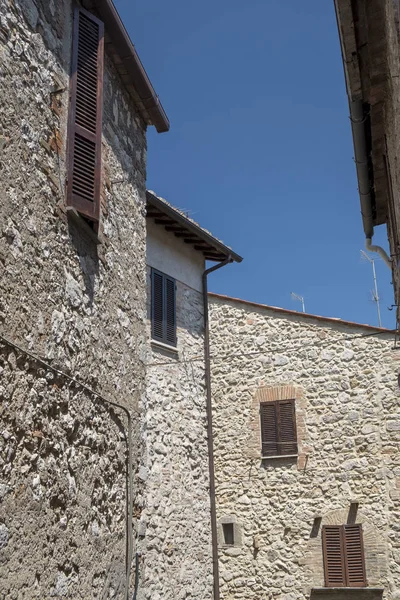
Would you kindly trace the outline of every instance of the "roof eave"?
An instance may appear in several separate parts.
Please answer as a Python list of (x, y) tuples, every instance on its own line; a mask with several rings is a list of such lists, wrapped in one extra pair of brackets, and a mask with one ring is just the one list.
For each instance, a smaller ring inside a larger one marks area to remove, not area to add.
[(128, 76), (131, 80), (138, 98), (135, 98), (139, 106), (139, 110), (143, 113), (143, 118), (147, 124), (155, 126), (156, 130), (160, 133), (168, 131), (170, 127), (169, 120), (155, 91), (132, 42), (114, 5), (112, 0), (85, 0), (83, 4), (89, 8), (94, 7), (105, 24), (107, 32)]
[[(202, 242), (212, 248), (214, 252), (194, 246), (196, 250), (202, 251), (206, 259), (213, 261), (221, 261), (230, 257), (232, 261), (239, 263), (243, 261), (242, 257), (216, 239), (190, 220), (147, 190), (146, 195), (147, 203), (158, 211), (163, 215), (173, 221), (178, 225), (182, 227), (182, 230), (187, 231), (188, 236), (193, 235)], [(160, 224), (165, 224), (166, 230), (171, 229), (172, 223), (165, 222)], [(175, 235), (182, 237), (182, 234), (176, 232)], [(148, 213), (148, 218), (154, 215)]]

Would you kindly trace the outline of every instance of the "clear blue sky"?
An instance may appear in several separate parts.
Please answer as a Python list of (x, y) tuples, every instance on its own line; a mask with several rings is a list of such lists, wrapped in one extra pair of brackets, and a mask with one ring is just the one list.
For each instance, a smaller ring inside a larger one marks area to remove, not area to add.
[[(377, 325), (376, 308), (371, 299), (372, 279), (371, 266), (359, 259), (364, 242), (343, 73), (333, 5), (333, 0), (250, 0), (205, 0), (198, 2), (183, 0), (115, 0), (116, 5), (171, 122), (171, 132), (159, 135), (150, 127), (148, 138), (148, 187), (178, 207), (187, 210), (192, 217), (244, 257), (243, 263), (227, 266), (211, 277), (210, 287), (213, 291), (285, 308), (300, 309), (300, 304), (291, 299), (290, 291), (304, 296), (307, 312)], [(376, 263), (384, 327), (394, 327), (394, 312), (389, 312), (386, 307), (394, 302), (390, 270), (378, 259)], [(374, 240), (387, 248), (386, 228), (378, 227)]]

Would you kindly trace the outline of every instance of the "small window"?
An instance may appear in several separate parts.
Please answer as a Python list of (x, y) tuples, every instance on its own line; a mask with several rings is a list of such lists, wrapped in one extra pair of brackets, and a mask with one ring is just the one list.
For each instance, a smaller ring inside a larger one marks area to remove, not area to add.
[(262, 457), (285, 455), (296, 455), (298, 450), (297, 441), (295, 410), (295, 400), (282, 400), (278, 401), (260, 403), (261, 440), (262, 444)]
[(176, 346), (176, 284), (174, 279), (152, 268), (152, 302), (151, 313), (152, 339), (165, 343), (172, 346)]
[(362, 525), (356, 525), (328, 526), (324, 526), (322, 530), (322, 540), (325, 576), (325, 587), (367, 587), (363, 544)]
[(234, 523), (223, 523), (222, 526), (223, 530), (223, 534), (224, 544), (227, 545), (234, 545), (235, 540), (234, 539)]

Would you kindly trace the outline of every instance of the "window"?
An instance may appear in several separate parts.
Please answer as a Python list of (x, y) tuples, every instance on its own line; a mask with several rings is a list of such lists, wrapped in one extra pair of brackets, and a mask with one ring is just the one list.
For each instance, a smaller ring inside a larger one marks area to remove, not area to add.
[(367, 584), (366, 579), (362, 530), (362, 526), (356, 524), (337, 526), (331, 525), (323, 526), (322, 533), (322, 540), (325, 576), (325, 587), (365, 587)]
[(104, 24), (86, 10), (76, 7), (74, 14), (72, 60), (68, 133), (68, 157), (67, 206), (73, 207), (83, 216), (93, 222), (98, 223), (100, 216), (101, 154), (102, 108), (104, 56)]
[(152, 300), (151, 315), (152, 339), (165, 343), (172, 346), (176, 346), (176, 284), (174, 279), (152, 268)]
[(260, 403), (261, 438), (262, 446), (262, 457), (285, 455), (293, 455), (297, 454), (297, 440), (295, 410), (295, 400), (280, 400), (270, 402)]
[(222, 524), (223, 534), (223, 540), (225, 545), (234, 545), (234, 525), (233, 521), (232, 523), (227, 522)]

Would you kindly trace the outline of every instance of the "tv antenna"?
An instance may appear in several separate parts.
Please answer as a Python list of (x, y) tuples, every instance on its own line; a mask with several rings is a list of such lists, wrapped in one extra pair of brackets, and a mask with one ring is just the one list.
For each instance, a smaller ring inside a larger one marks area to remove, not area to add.
[(368, 256), (365, 251), (361, 250), (362, 259), (366, 259), (371, 263), (372, 267), (374, 284), (374, 288), (372, 291), (372, 298), (375, 303), (377, 307), (378, 319), (379, 327), (382, 327), (381, 320), (380, 305), (380, 301), (378, 293), (377, 280), (376, 275), (375, 264), (375, 260)]
[(291, 292), (291, 294), (292, 298), (301, 302), (302, 304), (302, 312), (305, 313), (305, 306), (304, 297), (298, 295), (293, 292)]

